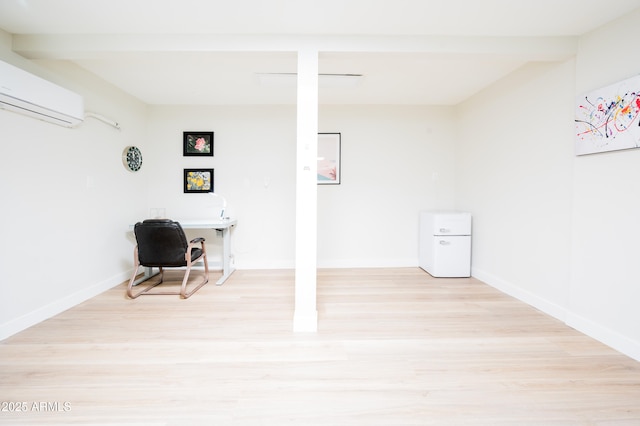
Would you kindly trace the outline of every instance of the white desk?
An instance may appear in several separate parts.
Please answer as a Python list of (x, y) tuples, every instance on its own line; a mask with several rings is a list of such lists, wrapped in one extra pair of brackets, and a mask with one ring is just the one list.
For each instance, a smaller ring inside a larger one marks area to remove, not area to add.
[(229, 218), (225, 219), (204, 221), (189, 220), (183, 221), (177, 220), (184, 229), (214, 229), (221, 232), (223, 240), (222, 260), (223, 270), (223, 275), (216, 283), (216, 285), (222, 285), (236, 269), (232, 267), (231, 257), (232, 259), (231, 248), (231, 228), (237, 224), (237, 219), (233, 218)]
[[(182, 221), (178, 219), (172, 219), (180, 223), (183, 229), (214, 229), (221, 232), (223, 240), (222, 261), (222, 270), (223, 274), (216, 283), (216, 285), (222, 285), (230, 276), (235, 270), (232, 265), (231, 258), (232, 258), (231, 249), (231, 234), (230, 230), (237, 224), (237, 219), (233, 218), (224, 218), (226, 219), (206, 220), (186, 220)], [(136, 285), (141, 282), (153, 276), (152, 268), (145, 268), (144, 276), (135, 282)], [(134, 225), (131, 225), (132, 230)]]

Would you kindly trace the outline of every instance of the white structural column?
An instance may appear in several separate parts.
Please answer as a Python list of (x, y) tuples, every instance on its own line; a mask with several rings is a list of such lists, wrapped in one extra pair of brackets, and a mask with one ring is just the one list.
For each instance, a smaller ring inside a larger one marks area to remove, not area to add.
[(314, 49), (301, 49), (298, 54), (297, 119), (296, 227), (295, 270), (295, 309), (293, 327), (294, 332), (317, 332), (316, 290), (317, 274), (317, 158), (318, 110), (318, 51)]

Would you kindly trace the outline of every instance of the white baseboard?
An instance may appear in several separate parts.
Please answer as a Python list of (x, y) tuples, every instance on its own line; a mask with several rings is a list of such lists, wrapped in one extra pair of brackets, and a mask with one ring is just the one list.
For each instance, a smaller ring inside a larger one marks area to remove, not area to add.
[[(380, 261), (375, 261), (363, 259), (349, 260), (319, 259), (317, 262), (317, 268), (334, 268), (338, 269), (343, 268), (391, 268), (418, 267), (416, 259), (395, 259)], [(271, 261), (267, 262), (255, 261), (236, 261), (236, 269), (240, 270), (275, 269), (295, 269), (295, 262), (292, 260), (283, 260), (281, 261)]]
[(313, 333), (317, 332), (318, 324), (318, 315), (316, 310), (310, 311), (303, 311), (297, 310), (294, 312), (293, 325), (293, 332), (306, 332)]
[(321, 259), (317, 261), (318, 268), (334, 268), (338, 269), (343, 268), (395, 268), (414, 267), (418, 267), (417, 259), (387, 259), (381, 260), (359, 259), (340, 260), (338, 259)]
[(602, 326), (588, 319), (576, 314), (565, 308), (547, 300), (539, 297), (510, 283), (476, 268), (472, 268), (472, 276), (477, 279), (561, 321), (578, 331), (636, 360), (640, 361), (640, 343), (626, 337), (612, 330)]
[(561, 321), (566, 322), (567, 309), (538, 296), (530, 292), (497, 277), (476, 268), (472, 268), (472, 276), (485, 283), (549, 315)]
[(634, 359), (640, 362), (640, 343), (626, 337), (612, 330), (602, 326), (588, 319), (576, 314), (570, 312), (567, 316), (566, 324), (573, 328)]
[(0, 325), (0, 341), (20, 332), (30, 327), (50, 318), (94, 297), (116, 286), (129, 279), (134, 270), (130, 270), (119, 274), (101, 282), (48, 304), (26, 314)]
[(258, 270), (263, 269), (267, 270), (286, 269), (295, 269), (295, 264), (293, 260), (286, 260), (266, 261), (268, 262), (260, 261), (252, 261), (244, 262), (236, 260), (235, 267), (239, 270)]

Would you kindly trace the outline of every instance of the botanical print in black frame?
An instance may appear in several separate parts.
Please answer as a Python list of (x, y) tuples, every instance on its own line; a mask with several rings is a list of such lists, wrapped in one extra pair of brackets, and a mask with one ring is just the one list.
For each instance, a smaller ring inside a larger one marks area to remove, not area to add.
[(214, 192), (214, 169), (184, 169), (184, 193), (205, 193)]
[(187, 131), (183, 133), (183, 156), (214, 156), (214, 132), (207, 132)]

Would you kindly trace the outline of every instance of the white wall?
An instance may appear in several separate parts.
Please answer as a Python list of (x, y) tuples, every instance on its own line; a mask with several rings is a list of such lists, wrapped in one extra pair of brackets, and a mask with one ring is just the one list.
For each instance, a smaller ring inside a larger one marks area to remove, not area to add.
[[(232, 232), (233, 251), (237, 268), (292, 268), (294, 254), (296, 114), (295, 106), (253, 106), (171, 107), (150, 107), (148, 138), (153, 147), (149, 151), (145, 165), (150, 176), (148, 207), (165, 207), (167, 216), (176, 219), (195, 218), (204, 214), (219, 215), (220, 200), (207, 194), (183, 194), (183, 169), (188, 168), (214, 168), (214, 192), (227, 198), (227, 213), (238, 218), (239, 224)], [(214, 131), (214, 157), (183, 157), (182, 145), (183, 131)], [(200, 232), (206, 239), (211, 263), (215, 263), (220, 251), (220, 239), (210, 232)]]
[(638, 308), (640, 272), (637, 267), (640, 236), (640, 200), (635, 194), (640, 193), (640, 150), (627, 151), (579, 157), (574, 156), (573, 120), (576, 95), (620, 80), (638, 72), (640, 60), (618, 42), (623, 39), (632, 39), (640, 33), (637, 23), (640, 15), (635, 13), (582, 38), (577, 59), (562, 63), (532, 64), (521, 69), (461, 105), (458, 109), (457, 206), (474, 213), (473, 275), (635, 358), (640, 360), (640, 312)]
[(124, 171), (121, 159), (122, 149), (129, 144), (146, 145), (144, 135), (145, 106), (77, 68), (65, 63), (31, 63), (10, 52), (10, 37), (4, 33), (0, 39), (0, 59), (29, 70), (83, 95), (87, 109), (112, 117), (122, 123), (122, 130), (118, 131), (96, 120), (88, 120), (76, 129), (68, 129), (0, 109), (0, 189), (2, 196), (3, 231), (0, 246), (0, 268), (2, 272), (0, 307), (0, 340), (10, 335), (87, 299), (123, 281), (131, 268), (132, 246), (127, 233), (127, 223), (139, 214), (137, 200), (147, 186), (143, 178)]
[[(640, 360), (640, 270), (637, 265), (640, 248), (640, 152), (639, 149), (576, 157), (574, 162), (573, 237), (571, 267), (572, 273), (570, 290), (571, 294), (569, 324), (599, 338), (612, 346), (623, 349)], [(633, 76), (640, 72), (640, 57), (621, 41), (637, 39), (640, 35), (640, 10), (633, 13), (582, 38), (577, 59), (576, 94), (582, 94)]]
[(561, 316), (568, 300), (569, 265), (571, 237), (571, 193), (573, 150), (572, 138), (573, 84), (574, 61), (562, 63), (546, 63), (528, 65), (461, 105), (458, 111), (458, 152), (457, 157), (458, 207), (473, 212), (472, 265), (473, 275), (525, 300), (552, 315)]
[[(454, 194), (453, 164), (454, 159), (453, 112), (452, 108), (383, 106), (321, 106), (320, 111), (320, 131), (342, 133), (342, 184), (319, 187), (318, 262), (319, 267), (352, 266), (417, 266), (417, 218), (419, 209), (452, 207)], [(200, 194), (184, 194), (182, 184), (183, 168), (214, 168), (215, 179), (214, 190), (227, 199), (229, 212), (240, 220), (233, 232), (233, 250), (237, 268), (292, 268), (294, 264), (295, 218), (295, 106), (272, 106), (178, 107), (150, 107), (148, 140), (151, 148), (144, 158), (150, 184), (148, 207), (165, 207), (168, 216), (176, 218), (194, 217), (208, 211), (217, 215), (218, 201), (211, 196)], [(182, 132), (186, 131), (214, 131), (214, 157), (182, 157)], [(212, 264), (220, 253), (219, 240), (205, 231)], [(439, 181), (434, 183), (431, 175), (438, 171)]]
[(319, 267), (406, 266), (417, 266), (418, 234), (418, 212), (423, 209), (445, 209), (454, 207), (454, 183), (455, 126), (453, 108), (440, 107), (390, 106), (323, 106), (320, 110), (320, 131), (325, 132), (340, 132), (342, 136), (342, 184), (321, 186), (318, 193)]

